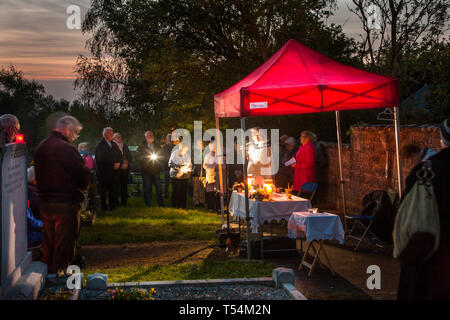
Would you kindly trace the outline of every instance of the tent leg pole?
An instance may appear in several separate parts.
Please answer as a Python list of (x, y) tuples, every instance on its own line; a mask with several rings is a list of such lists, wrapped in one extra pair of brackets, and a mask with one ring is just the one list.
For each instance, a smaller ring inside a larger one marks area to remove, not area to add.
[(243, 162), (243, 175), (244, 179), (245, 199), (245, 204), (246, 226), (247, 248), (247, 259), (251, 261), (251, 255), (250, 232), (250, 225), (249, 202), (249, 193), (247, 179), (247, 163), (246, 154), (245, 131), (245, 119), (246, 118), (242, 117), (241, 118), (242, 139), (241, 144), (242, 144), (244, 161)]
[(223, 228), (225, 224), (224, 217), (224, 200), (223, 179), (223, 174), (222, 169), (223, 165), (222, 163), (224, 158), (222, 152), (222, 141), (219, 126), (219, 118), (216, 118), (216, 125), (217, 145), (217, 153), (219, 156), (219, 173), (220, 193), (220, 204), (221, 208), (222, 228)]
[(399, 199), (401, 199), (402, 193), (402, 178), (400, 162), (400, 151), (399, 153), (400, 145), (400, 131), (399, 112), (398, 107), (394, 107), (394, 111), (395, 131), (396, 153), (397, 176), (398, 182), (397, 180), (398, 186), (398, 191)]
[(342, 197), (343, 202), (344, 218), (344, 229), (346, 233), (347, 231), (347, 225), (346, 214), (347, 216), (346, 203), (345, 192), (343, 174), (342, 153), (341, 133), (340, 122), (340, 115), (339, 111), (335, 111), (336, 119), (337, 136), (338, 144), (338, 154), (339, 164), (340, 182)]

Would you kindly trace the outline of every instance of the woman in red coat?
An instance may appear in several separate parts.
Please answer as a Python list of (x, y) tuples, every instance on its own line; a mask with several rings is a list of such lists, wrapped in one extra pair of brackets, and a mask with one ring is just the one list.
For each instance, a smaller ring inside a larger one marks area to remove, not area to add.
[(314, 134), (309, 131), (303, 131), (300, 139), (301, 145), (296, 155), (296, 163), (292, 165), (295, 169), (294, 178), (294, 184), (293, 189), (298, 192), (304, 183), (311, 182), (315, 182), (315, 147), (312, 142), (314, 139)]

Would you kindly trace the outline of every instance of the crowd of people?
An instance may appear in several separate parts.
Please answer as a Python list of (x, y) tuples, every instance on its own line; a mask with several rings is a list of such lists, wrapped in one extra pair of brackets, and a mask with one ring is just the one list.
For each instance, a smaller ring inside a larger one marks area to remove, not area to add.
[[(91, 155), (88, 143), (80, 143), (77, 150), (73, 145), (83, 127), (73, 116), (64, 116), (58, 120), (48, 137), (40, 143), (33, 157), (34, 165), (27, 170), (28, 190), (27, 220), (28, 224), (28, 245), (32, 246), (42, 242), (42, 261), (47, 264), (50, 273), (62, 272), (74, 260), (80, 229), (81, 205), (98, 182), (102, 210), (115, 210), (119, 205), (126, 206), (128, 197), (128, 177), (133, 159), (128, 146), (124, 143), (120, 134), (109, 127), (103, 129), (103, 136)], [(219, 208), (219, 196), (220, 189), (226, 193), (235, 182), (243, 181), (242, 164), (238, 164), (237, 153), (238, 147), (235, 140), (233, 161), (227, 161), (230, 154), (218, 154), (217, 146), (213, 138), (204, 145), (203, 141), (197, 141), (197, 147), (190, 154), (190, 146), (182, 141), (181, 137), (177, 139), (168, 134), (157, 143), (153, 131), (146, 131), (135, 155), (143, 180), (143, 199), (146, 206), (150, 206), (153, 186), (156, 191), (156, 200), (159, 206), (164, 206), (164, 201), (169, 195), (169, 178), (172, 184), (172, 207), (185, 209), (190, 180), (191, 181), (194, 206), (203, 206), (216, 212)], [(408, 145), (403, 148), (404, 156), (418, 163), (406, 180), (406, 187), (401, 202), (417, 180), (417, 173), (426, 159), (430, 161), (434, 175), (432, 182), (439, 212), (441, 235), (438, 248), (426, 262), (415, 256), (424, 250), (412, 250), (408, 258), (401, 261), (402, 267), (399, 288), (399, 297), (408, 299), (449, 297), (450, 281), (447, 274), (450, 269), (450, 164), (450, 122), (448, 118), (441, 123), (441, 140), (443, 149), (438, 152), (430, 149), (422, 150), (415, 145)], [(270, 143), (261, 133), (261, 128), (253, 128), (248, 148), (248, 175), (274, 178), (276, 187), (287, 188), (292, 185), (294, 191), (300, 191), (303, 184), (317, 181), (317, 170), (326, 165), (326, 157), (314, 132), (302, 131), (299, 141), (300, 145), (297, 149), (295, 138), (284, 135), (280, 137), (279, 155), (271, 155)], [(20, 124), (16, 116), (7, 114), (0, 116), (0, 152), (7, 143), (14, 142), (20, 129)], [(272, 170), (274, 156), (278, 156), (279, 170)], [(425, 243), (414, 243), (415, 248), (424, 247)], [(220, 181), (224, 183), (221, 189)]]

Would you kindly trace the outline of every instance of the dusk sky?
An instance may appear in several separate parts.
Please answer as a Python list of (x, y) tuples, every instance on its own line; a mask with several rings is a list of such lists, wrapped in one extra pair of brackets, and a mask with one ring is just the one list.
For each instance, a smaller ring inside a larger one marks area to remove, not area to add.
[[(71, 101), (77, 97), (73, 89), (73, 80), (75, 76), (73, 69), (78, 54), (87, 54), (85, 47), (85, 42), (90, 35), (83, 35), (80, 30), (69, 30), (65, 24), (69, 15), (66, 12), (68, 5), (78, 5), (81, 9), (81, 14), (83, 18), (90, 5), (90, 0), (1, 0), (0, 5), (0, 67), (7, 67), (13, 65), (24, 72), (26, 78), (37, 80), (45, 85), (47, 92), (51, 94), (56, 98), (64, 98)], [(338, 0), (339, 9), (335, 16), (327, 21), (329, 23), (344, 24), (344, 31), (350, 36), (358, 39), (361, 27), (356, 16), (348, 11), (346, 4), (352, 1)]]

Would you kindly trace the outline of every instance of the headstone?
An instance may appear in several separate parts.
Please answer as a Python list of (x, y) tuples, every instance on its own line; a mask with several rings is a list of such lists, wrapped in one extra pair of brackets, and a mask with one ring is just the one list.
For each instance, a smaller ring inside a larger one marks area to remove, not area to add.
[(14, 298), (14, 294), (18, 292), (24, 292), (17, 287), (25, 286), (30, 295), (22, 296), (24, 298), (36, 298), (35, 290), (30, 288), (34, 286), (41, 291), (47, 270), (46, 265), (38, 266), (32, 262), (32, 256), (31, 252), (27, 252), (27, 221), (26, 217), (27, 199), (27, 187), (26, 174), (27, 152), (26, 145), (22, 143), (11, 143), (6, 145), (2, 148), (1, 163), (1, 196), (0, 200), (1, 212), (0, 227), (1, 235), (0, 239), (1, 253), (0, 276), (0, 298)]
[(286, 283), (294, 285), (295, 281), (295, 275), (293, 270), (289, 268), (277, 267), (279, 268), (275, 268), (272, 272), (272, 278), (275, 284), (275, 288), (280, 288), (283, 283)]
[(108, 278), (107, 274), (99, 273), (94, 273), (96, 274), (92, 274), (87, 277), (87, 283), (86, 285), (87, 289), (92, 290), (106, 290), (107, 288), (107, 278)]

